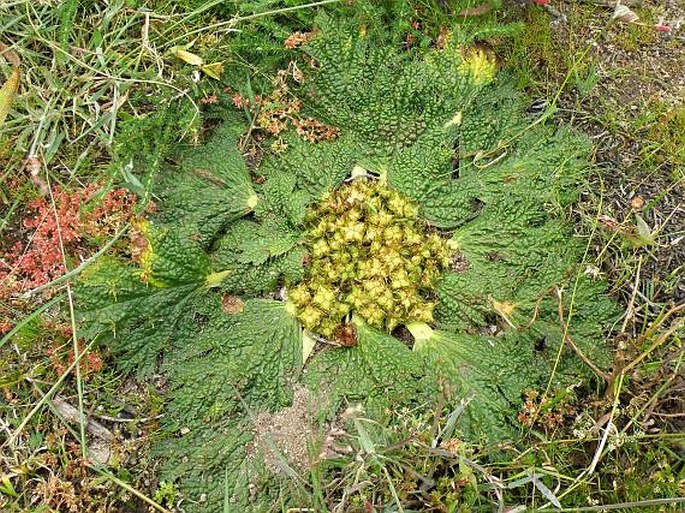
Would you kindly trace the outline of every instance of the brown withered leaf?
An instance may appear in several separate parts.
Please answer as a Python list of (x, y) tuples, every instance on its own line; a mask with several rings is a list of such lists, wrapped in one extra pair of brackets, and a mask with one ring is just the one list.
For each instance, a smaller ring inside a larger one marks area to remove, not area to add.
[(233, 315), (242, 312), (244, 308), (244, 303), (241, 299), (236, 296), (230, 295), (224, 295), (221, 300), (222, 306), (223, 311), (229, 314)]

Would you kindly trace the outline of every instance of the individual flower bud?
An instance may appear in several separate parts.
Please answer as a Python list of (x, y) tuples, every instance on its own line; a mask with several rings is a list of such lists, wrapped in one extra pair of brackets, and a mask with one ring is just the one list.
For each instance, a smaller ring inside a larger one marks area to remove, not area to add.
[(380, 228), (384, 228), (392, 224), (393, 220), (393, 216), (387, 212), (381, 211), (372, 216), (372, 217), (369, 221), (371, 225)]
[(334, 264), (341, 264), (343, 265), (348, 263), (352, 261), (352, 257), (351, 256), (348, 252), (344, 251), (333, 253), (335, 254), (331, 255), (331, 259)]
[(319, 286), (316, 291), (312, 299), (313, 304), (323, 311), (330, 311), (333, 307), (334, 302), (336, 298), (335, 292), (328, 287), (324, 286)]
[(388, 331), (392, 331), (398, 326), (402, 323), (401, 322), (398, 318), (391, 317), (387, 317), (389, 318), (386, 318), (386, 326)]
[(362, 241), (364, 237), (364, 231), (365, 227), (363, 223), (358, 222), (356, 223), (348, 223), (344, 229), (344, 238), (346, 242), (358, 241)]
[(444, 245), (443, 241), (438, 234), (434, 233), (429, 237), (428, 241), (428, 245), (429, 249), (437, 255), (441, 252)]
[(312, 246), (312, 256), (315, 258), (319, 258), (326, 255), (330, 252), (330, 248), (326, 241), (322, 239), (318, 239)]
[(292, 301), (299, 306), (303, 305), (311, 300), (311, 295), (306, 285), (301, 284), (288, 291), (288, 298)]
[(378, 197), (384, 200), (388, 200), (394, 197), (396, 194), (395, 192), (387, 188), (383, 187), (379, 187), (378, 189), (377, 187), (376, 193)]
[(411, 318), (415, 320), (415, 321), (429, 323), (433, 321), (432, 307), (429, 303), (425, 305), (417, 306), (411, 313)]
[(312, 305), (309, 305), (303, 309), (299, 316), (299, 318), (306, 329), (312, 331), (314, 330), (322, 318), (323, 317), (323, 313)]
[(338, 323), (332, 319), (328, 318), (323, 320), (317, 329), (320, 334), (326, 338), (330, 340), (333, 336)]
[(349, 292), (347, 294), (344, 299), (346, 303), (351, 304), (355, 304), (360, 296), (361, 292), (360, 290), (357, 286), (353, 286)]
[(382, 254), (384, 251), (385, 245), (378, 239), (372, 241), (369, 247), (369, 251), (373, 254)]
[(383, 324), (384, 315), (383, 311), (376, 305), (370, 304), (364, 313), (366, 319), (369, 324), (375, 327), (379, 327)]
[(349, 208), (350, 207), (364, 203), (365, 199), (363, 192), (357, 189), (352, 188), (348, 196), (345, 200), (345, 206)]
[(382, 260), (384, 265), (388, 271), (393, 272), (403, 266), (404, 261), (401, 256), (397, 251), (393, 250), (388, 250)]
[(403, 295), (399, 296), (399, 304), (401, 304), (404, 309), (408, 312), (412, 309), (414, 301), (413, 301), (411, 296), (405, 292)]
[(323, 236), (327, 233), (328, 226), (328, 222), (325, 220), (321, 220), (309, 233), (312, 238), (319, 238)]
[(379, 237), (379, 231), (376, 227), (372, 226), (367, 226), (364, 236), (363, 241), (366, 242), (371, 242)]
[(437, 276), (437, 272), (433, 269), (429, 268), (425, 268), (421, 276), (420, 285), (425, 288), (429, 287)]
[(368, 294), (376, 298), (381, 292), (383, 288), (383, 283), (378, 280), (366, 280), (362, 285)]
[(453, 258), (449, 255), (441, 255), (439, 260), (440, 266), (442, 269), (446, 269), (450, 267), (452, 263)]
[(335, 306), (333, 312), (338, 318), (342, 318), (343, 317), (349, 313), (351, 309), (349, 304), (342, 302), (338, 302)]
[(336, 234), (333, 239), (329, 243), (329, 247), (331, 251), (340, 251), (344, 246), (344, 240), (336, 232)]
[(347, 218), (351, 221), (359, 221), (363, 216), (363, 211), (361, 208), (357, 207), (358, 208), (353, 208), (348, 211), (347, 214)]
[(402, 229), (399, 226), (395, 225), (394, 226), (390, 226), (386, 228), (383, 232), (383, 237), (387, 243), (392, 245), (401, 241), (403, 237)]
[(403, 215), (404, 209), (407, 203), (405, 200), (395, 194), (393, 197), (388, 200), (388, 207), (391, 212), (396, 215), (401, 216)]
[(366, 204), (369, 210), (376, 213), (381, 211), (383, 208), (383, 204), (380, 198), (376, 197), (372, 197), (368, 199)]
[(410, 261), (413, 266), (420, 267), (424, 260), (424, 259), (420, 254), (416, 254), (411, 257)]
[(386, 278), (386, 272), (384, 268), (383, 263), (380, 259), (376, 258), (370, 260), (369, 274), (371, 277), (382, 278)]
[(404, 269), (400, 269), (390, 277), (390, 283), (392, 289), (399, 289), (411, 286), (410, 285), (408, 273)]
[(418, 217), (419, 211), (418, 207), (412, 204), (408, 203), (404, 206), (403, 212), (403, 216), (408, 219), (414, 219)]
[(386, 288), (380, 292), (377, 299), (377, 303), (383, 310), (387, 311), (392, 310), (394, 304), (392, 292)]
[(338, 269), (334, 266), (330, 266), (332, 267), (327, 268), (324, 276), (330, 281), (334, 281), (338, 278), (339, 274), (339, 273)]
[(403, 238), (406, 245), (412, 246), (416, 245), (417, 246), (421, 244), (422, 238), (420, 234), (416, 232), (412, 227), (406, 227), (403, 234)]

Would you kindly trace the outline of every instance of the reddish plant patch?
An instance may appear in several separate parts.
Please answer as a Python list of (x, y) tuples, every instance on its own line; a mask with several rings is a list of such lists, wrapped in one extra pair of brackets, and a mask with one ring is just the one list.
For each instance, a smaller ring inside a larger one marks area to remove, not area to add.
[[(65, 352), (64, 344), (53, 346), (46, 351), (50, 359), (51, 366), (59, 376), (65, 374), (67, 370), (75, 361), (75, 354), (73, 345)], [(80, 339), (78, 345), (79, 355), (84, 354), (80, 360), (79, 365), (82, 378), (87, 381), (91, 375), (100, 372), (103, 368), (103, 360), (98, 350), (91, 350), (84, 355), (85, 349)]]
[(280, 70), (274, 82), (275, 89), (266, 98), (258, 95), (252, 99), (234, 91), (232, 101), (235, 108), (249, 110), (255, 120), (256, 128), (261, 130), (270, 135), (279, 136), (292, 126), (300, 137), (309, 142), (331, 141), (337, 138), (341, 132), (338, 128), (329, 126), (316, 119), (301, 115), (302, 102), (291, 94), (287, 78), (292, 77), (298, 84), (304, 80), (304, 74), (292, 62), (288, 70)]
[[(121, 229), (133, 213), (136, 202), (136, 197), (122, 189), (111, 190), (98, 199), (100, 185), (92, 184), (81, 190), (73, 192), (64, 191), (58, 186), (53, 188), (50, 194), (32, 201), (17, 231), (20, 235), (4, 247), (0, 246), (0, 300), (46, 284), (62, 275), (93, 254), (100, 242), (112, 236)], [(0, 317), (0, 331), (6, 331), (8, 322)]]

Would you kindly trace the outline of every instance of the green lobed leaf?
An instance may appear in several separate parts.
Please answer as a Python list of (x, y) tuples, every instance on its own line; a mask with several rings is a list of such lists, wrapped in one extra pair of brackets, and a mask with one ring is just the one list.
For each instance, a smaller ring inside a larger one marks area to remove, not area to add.
[(163, 220), (185, 226), (184, 229), (206, 248), (221, 229), (254, 209), (258, 199), (251, 185), (250, 177), (237, 145), (237, 138), (241, 129), (227, 122), (215, 130), (206, 145), (190, 150), (188, 154), (174, 170), (163, 173), (159, 188), (163, 206), (161, 216)]
[(194, 341), (168, 358), (164, 367), (170, 377), (169, 405), (163, 428), (168, 434), (177, 436), (162, 443), (158, 450), (167, 461), (164, 473), (169, 480), (178, 480), (189, 497), (196, 501), (205, 493), (208, 504), (220, 505), (226, 493), (233, 508), (248, 508), (250, 499), (244, 487), (249, 476), (248, 444), (252, 438), (254, 413), (261, 410), (273, 411), (288, 405), (292, 400), (292, 384), (296, 381), (302, 365), (302, 341), (300, 328), (284, 303), (270, 300), (252, 300), (246, 302), (243, 311), (234, 315), (221, 314), (214, 317)]
[(311, 357), (308, 362), (305, 383), (327, 400), (330, 409), (328, 415), (335, 413), (342, 404), (362, 404), (367, 414), (376, 419), (387, 418), (388, 412), (402, 406), (422, 403), (429, 400), (431, 392), (435, 390), (433, 382), (427, 378), (422, 360), (404, 343), (391, 336), (368, 326), (360, 318), (355, 318), (354, 322), (357, 328), (357, 345), (353, 347), (328, 348)]

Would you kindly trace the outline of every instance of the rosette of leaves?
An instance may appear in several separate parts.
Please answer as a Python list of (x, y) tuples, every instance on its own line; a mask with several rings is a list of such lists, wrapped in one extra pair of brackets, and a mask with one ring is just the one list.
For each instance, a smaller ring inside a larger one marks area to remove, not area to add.
[[(576, 185), (589, 166), (587, 141), (564, 129), (533, 122), (523, 114), (522, 102), (505, 79), (494, 78), (494, 65), (483, 52), (468, 52), (454, 34), (443, 47), (418, 54), (399, 53), (367, 35), (323, 27), (303, 51), (304, 60), (315, 64), (300, 91), (314, 114), (342, 131), (332, 142), (309, 143), (290, 133), (283, 141), (287, 151), (266, 156), (259, 168), (250, 173), (236, 144), (244, 127), (234, 120), (217, 127), (204, 145), (188, 152), (178, 165), (164, 172), (158, 186), (159, 215), (143, 228), (147, 243), (139, 264), (112, 257), (101, 260), (86, 272), (77, 291), (83, 337), (96, 337), (116, 353), (122, 368), (144, 375), (163, 371), (169, 382), (159, 454), (165, 456), (164, 480), (177, 480), (188, 511), (255, 510), (273, 503), (275, 494), (285, 506), (291, 501), (276, 479), (259, 480), (257, 459), (249, 456), (253, 414), (287, 407), (292, 399), (296, 382), (323, 396), (316, 419), (334, 419), (343, 405), (359, 403), (380, 424), (391, 423), (397, 407), (431, 407), (441, 394), (447, 405), (466, 404), (456, 426), (463, 438), (492, 441), (515, 438), (522, 430), (516, 421), (525, 390), (588, 382), (611, 362), (603, 339), (616, 310), (603, 293), (603, 286), (584, 275), (581, 245), (561, 218), (576, 195)], [(307, 359), (302, 347), (306, 340), (297, 307), (286, 295), (311, 278), (311, 216), (359, 170), (417, 208), (416, 216), (452, 247), (448, 264), (435, 267), (440, 273), (431, 284), (435, 309), (430, 317), (375, 323), (351, 312), (357, 339), (350, 347), (323, 344)], [(393, 336), (390, 330), (403, 321), (413, 336), (413, 344)], [(251, 495), (248, 483), (258, 484), (259, 493)]]

